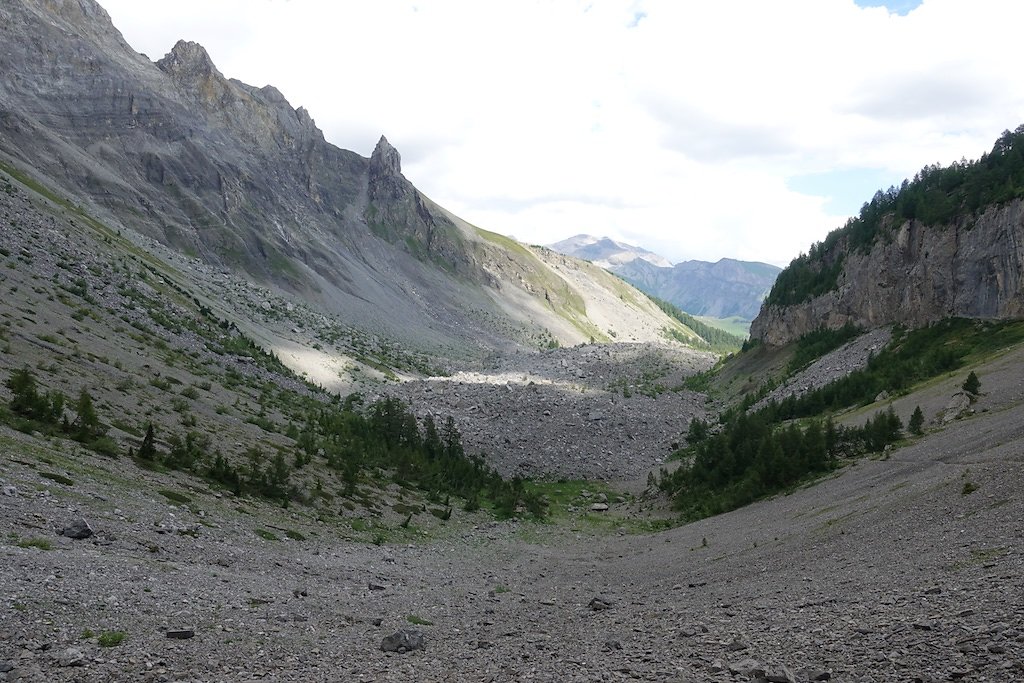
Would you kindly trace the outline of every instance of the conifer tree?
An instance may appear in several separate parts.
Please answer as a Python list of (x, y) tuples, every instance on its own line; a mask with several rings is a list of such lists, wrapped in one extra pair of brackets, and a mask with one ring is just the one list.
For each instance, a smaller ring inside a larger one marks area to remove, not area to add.
[(908, 427), (912, 434), (920, 436), (923, 432), (924, 416), (920, 406), (917, 406), (911, 416)]
[(155, 439), (153, 423), (149, 423), (147, 427), (146, 433), (142, 443), (137, 453), (137, 457), (142, 460), (151, 461), (155, 459), (157, 454), (154, 441)]

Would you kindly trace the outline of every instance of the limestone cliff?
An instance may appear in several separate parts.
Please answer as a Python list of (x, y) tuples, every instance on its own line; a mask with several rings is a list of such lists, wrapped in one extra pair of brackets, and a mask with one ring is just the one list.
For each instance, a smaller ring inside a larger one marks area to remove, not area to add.
[(1018, 199), (942, 225), (927, 225), (916, 219), (886, 225), (868, 250), (851, 249), (847, 235), (834, 242), (825, 258), (841, 257), (842, 265), (835, 289), (803, 302), (785, 306), (765, 304), (751, 326), (751, 337), (769, 345), (784, 345), (821, 326), (836, 329), (849, 322), (869, 329), (895, 323), (916, 327), (951, 316), (988, 319), (1024, 318), (1024, 200)]

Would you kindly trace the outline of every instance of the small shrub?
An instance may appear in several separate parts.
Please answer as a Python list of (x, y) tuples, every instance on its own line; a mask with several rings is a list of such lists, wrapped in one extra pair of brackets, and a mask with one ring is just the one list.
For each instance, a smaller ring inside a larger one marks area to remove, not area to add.
[(101, 455), (113, 458), (118, 457), (119, 448), (118, 443), (108, 436), (101, 436), (86, 444), (89, 449)]
[(107, 631), (99, 635), (98, 641), (99, 647), (112, 647), (120, 645), (123, 642), (127, 635), (124, 631)]
[(970, 372), (962, 386), (963, 390), (972, 395), (975, 396), (979, 395), (980, 389), (980, 381), (975, 372)]
[(425, 626), (429, 626), (433, 625), (433, 622), (418, 616), (418, 615), (413, 614), (407, 616), (406, 619), (409, 623), (416, 625)]
[(52, 550), (53, 546), (52, 544), (48, 539), (36, 537), (37, 538), (22, 539), (17, 542), (17, 546), (21, 548), (35, 548), (47, 551)]
[(978, 490), (979, 486), (973, 482), (967, 480), (964, 484), (961, 490), (961, 495), (965, 496), (970, 494)]

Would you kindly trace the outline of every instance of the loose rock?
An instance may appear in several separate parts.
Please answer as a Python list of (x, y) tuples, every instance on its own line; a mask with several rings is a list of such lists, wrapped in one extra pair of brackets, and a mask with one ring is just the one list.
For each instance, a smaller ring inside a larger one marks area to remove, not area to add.
[(381, 651), (402, 653), (425, 648), (425, 640), (424, 636), (420, 631), (411, 629), (400, 629), (393, 634), (384, 638), (381, 643), (380, 647)]

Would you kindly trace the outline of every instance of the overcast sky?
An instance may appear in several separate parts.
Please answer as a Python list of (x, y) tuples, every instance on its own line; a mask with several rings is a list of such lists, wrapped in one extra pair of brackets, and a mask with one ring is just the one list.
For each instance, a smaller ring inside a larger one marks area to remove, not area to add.
[(1024, 89), (1017, 36), (1024, 21), (1024, 3), (1016, 0), (861, 0), (556, 0), (550, 1), (222, 0), (100, 0), (129, 43), (155, 61), (180, 38), (201, 42), (224, 74), (257, 86), (276, 85), (295, 107), (306, 106), (330, 142), (368, 157), (381, 133), (402, 153), (404, 174), (429, 197), (478, 226), (543, 245), (581, 232), (644, 245), (672, 260), (735, 258), (784, 264), (857, 212), (876, 190), (899, 182), (926, 164), (979, 157), (1002, 131), (1024, 123)]

